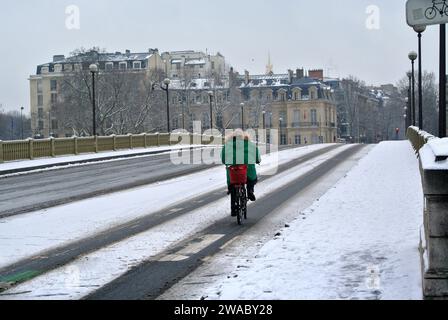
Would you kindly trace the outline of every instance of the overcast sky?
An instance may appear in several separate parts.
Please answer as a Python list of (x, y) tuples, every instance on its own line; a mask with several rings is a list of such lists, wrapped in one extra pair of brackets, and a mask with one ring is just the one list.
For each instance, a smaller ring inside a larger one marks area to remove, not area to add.
[[(28, 77), (36, 72), (36, 65), (51, 61), (53, 55), (62, 54), (67, 55), (76, 48), (98, 46), (111, 52), (127, 50), (144, 52), (149, 48), (158, 48), (162, 51), (193, 49), (215, 53), (219, 51), (236, 70), (242, 72), (246, 69), (253, 73), (264, 73), (270, 51), (275, 73), (285, 73), (288, 68), (324, 68), (326, 75), (343, 77), (354, 75), (369, 84), (396, 83), (410, 67), (406, 55), (417, 46), (417, 36), (405, 23), (405, 0), (225, 0), (221, 1), (211, 0), (127, 0), (16, 0), (1, 2), (0, 6), (0, 75), (0, 102), (5, 110), (18, 110), (21, 105), (29, 111), (29, 88)], [(438, 67), (438, 27), (431, 27), (424, 33), (424, 68), (437, 73)], [(70, 5), (78, 6), (80, 14), (80, 28), (69, 30), (66, 26), (66, 8)], [(366, 13), (372, 4), (379, 9), (379, 21), (375, 19), (377, 11)], [(374, 28), (366, 28), (366, 22)]]

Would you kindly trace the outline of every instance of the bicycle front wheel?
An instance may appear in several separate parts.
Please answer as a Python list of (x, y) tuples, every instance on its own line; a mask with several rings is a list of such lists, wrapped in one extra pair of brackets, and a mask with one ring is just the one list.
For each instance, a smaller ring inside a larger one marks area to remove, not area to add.
[(431, 20), (435, 18), (437, 13), (437, 10), (433, 7), (429, 8), (425, 11), (425, 14), (426, 18)]

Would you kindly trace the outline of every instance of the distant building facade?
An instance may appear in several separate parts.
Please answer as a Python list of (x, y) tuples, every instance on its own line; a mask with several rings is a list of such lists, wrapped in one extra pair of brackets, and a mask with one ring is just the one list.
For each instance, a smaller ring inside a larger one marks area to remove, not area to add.
[(61, 82), (63, 78), (81, 70), (87, 71), (92, 63), (97, 64), (100, 72), (116, 71), (141, 73), (149, 76), (152, 72), (163, 72), (165, 66), (161, 57), (157, 49), (150, 49), (146, 53), (132, 53), (127, 49), (124, 54), (120, 52), (112, 53), (102, 53), (95, 51), (91, 51), (83, 53), (70, 57), (66, 57), (62, 55), (57, 55), (53, 57), (53, 61), (48, 63), (37, 66), (36, 74), (30, 76), (30, 92), (31, 124), (33, 136), (38, 137), (46, 137), (50, 136), (59, 137), (67, 135), (66, 129), (61, 127), (57, 114), (53, 109), (56, 104), (60, 101), (61, 93)]

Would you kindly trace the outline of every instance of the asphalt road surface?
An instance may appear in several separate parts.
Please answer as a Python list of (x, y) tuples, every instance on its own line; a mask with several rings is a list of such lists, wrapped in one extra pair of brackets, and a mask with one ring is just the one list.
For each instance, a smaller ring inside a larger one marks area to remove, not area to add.
[[(323, 176), (338, 164), (344, 161), (362, 148), (362, 146), (357, 146), (347, 150), (320, 165), (304, 176), (297, 179), (269, 196), (259, 200), (250, 207), (249, 219), (244, 227), (238, 227), (235, 222), (226, 217), (211, 229), (203, 230), (204, 234), (214, 233), (225, 234), (222, 238), (214, 244), (187, 260), (176, 263), (166, 262), (156, 262), (144, 264), (127, 274), (94, 293), (88, 298), (97, 299), (150, 299), (155, 298), (199, 265), (202, 255), (206, 256), (215, 253), (219, 246), (245, 231), (289, 199), (297, 195), (302, 190)], [(225, 190), (212, 190), (211, 192), (180, 204), (176, 204), (176, 207), (182, 206), (182, 210), (174, 212), (169, 207), (152, 214), (121, 225), (102, 233), (41, 254), (37, 257), (31, 257), (0, 270), (0, 279), (7, 282), (12, 279), (19, 283), (73, 261), (80, 256), (125, 239), (131, 236), (142, 232), (225, 197)], [(279, 167), (278, 173), (282, 172), (337, 148), (337, 145), (333, 145), (293, 160)], [(195, 238), (187, 240), (185, 244), (198, 241), (197, 234)], [(150, 284), (141, 277), (148, 277)], [(271, 178), (266, 176), (265, 180)]]
[(0, 218), (47, 208), (54, 206), (101, 195), (124, 190), (200, 171), (212, 167), (208, 165), (172, 165), (169, 154), (162, 154), (105, 162), (92, 163), (84, 165), (7, 177), (0, 178)]

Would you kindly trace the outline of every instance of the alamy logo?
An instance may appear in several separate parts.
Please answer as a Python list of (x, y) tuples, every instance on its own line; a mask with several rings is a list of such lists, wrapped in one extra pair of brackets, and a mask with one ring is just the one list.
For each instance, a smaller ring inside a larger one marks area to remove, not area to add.
[(371, 5), (366, 8), (366, 13), (368, 16), (365, 24), (367, 29), (370, 30), (379, 30), (380, 28), (380, 8), (375, 5)]
[(74, 5), (69, 5), (71, 6), (67, 6), (65, 12), (66, 16), (65, 25), (68, 30), (79, 30), (80, 28), (80, 10), (78, 6)]

